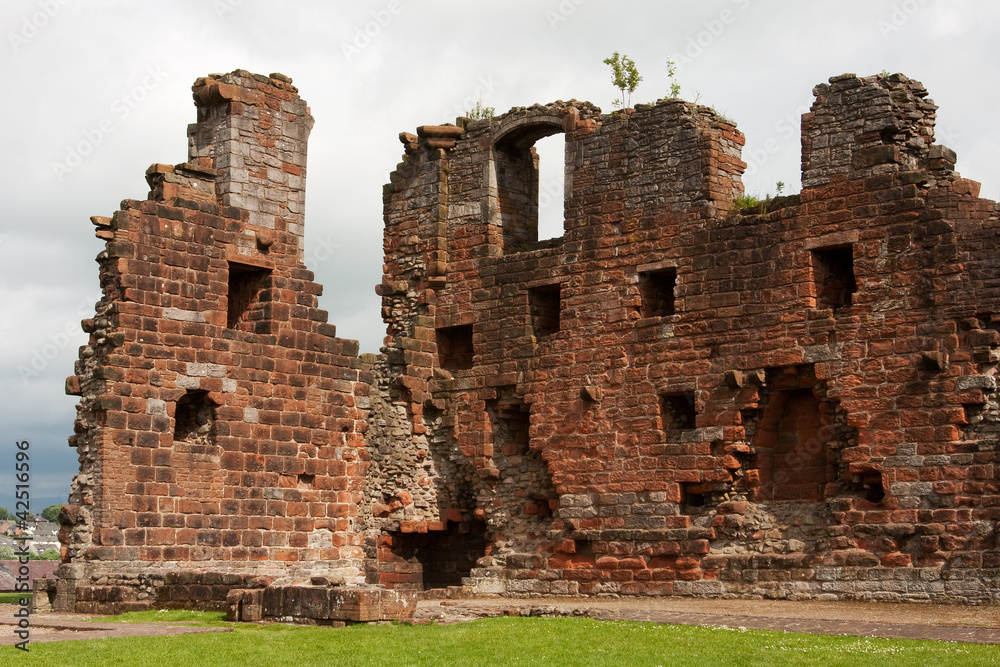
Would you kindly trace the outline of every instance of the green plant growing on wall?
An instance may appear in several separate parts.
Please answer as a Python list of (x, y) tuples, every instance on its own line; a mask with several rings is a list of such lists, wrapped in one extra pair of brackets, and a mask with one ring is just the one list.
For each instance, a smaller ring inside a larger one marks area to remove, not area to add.
[(673, 58), (668, 57), (666, 61), (667, 70), (670, 86), (669, 98), (674, 99), (678, 98), (680, 93), (681, 87), (676, 78), (676, 64)]
[(724, 111), (720, 111), (713, 106), (711, 108), (719, 118), (721, 120), (735, 126), (737, 122)]
[[(733, 209), (736, 211), (744, 211), (748, 209), (761, 207), (761, 213), (766, 213), (769, 205), (772, 201), (772, 197), (768, 192), (762, 197), (745, 193), (740, 195), (734, 200)], [(775, 186), (776, 193), (774, 197), (781, 197), (786, 186), (782, 180), (777, 180)]]
[(493, 120), (495, 113), (495, 108), (491, 107), (483, 106), (481, 100), (478, 100), (474, 108), (466, 111), (465, 116), (471, 120)]
[(614, 106), (624, 109), (631, 107), (631, 95), (642, 80), (632, 59), (615, 51), (612, 56), (602, 61), (611, 67), (613, 75), (612, 82), (614, 86), (620, 90), (621, 98), (614, 100)]
[(734, 209), (740, 211), (759, 206), (762, 203), (758, 196), (745, 193), (738, 196), (734, 201)]

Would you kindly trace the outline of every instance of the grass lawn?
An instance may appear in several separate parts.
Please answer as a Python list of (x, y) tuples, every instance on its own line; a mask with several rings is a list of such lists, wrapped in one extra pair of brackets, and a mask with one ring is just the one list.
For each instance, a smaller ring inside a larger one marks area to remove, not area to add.
[(0, 604), (20, 604), (20, 599), (28, 597), (29, 601), (33, 594), (29, 592), (24, 593), (18, 592), (5, 592), (0, 594)]
[(810, 635), (569, 618), (533, 618), (503, 617), (453, 625), (410, 626), (396, 625), (331, 628), (278, 625), (226, 624), (218, 614), (144, 612), (126, 615), (125, 620), (186, 620), (213, 625), (233, 625), (234, 633), (166, 637), (102, 639), (30, 645), (30, 655), (9, 646), (0, 647), (0, 665), (153, 665), (157, 667), (209, 665), (392, 665), (560, 665), (588, 667), (595, 665), (667, 665), (672, 666), (741, 665), (904, 666), (1000, 665), (1000, 648), (994, 646)]

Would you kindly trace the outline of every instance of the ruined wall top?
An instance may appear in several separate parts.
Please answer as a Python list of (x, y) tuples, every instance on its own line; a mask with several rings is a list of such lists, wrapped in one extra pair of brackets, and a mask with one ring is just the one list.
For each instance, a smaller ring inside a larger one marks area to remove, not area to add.
[(188, 127), (188, 161), (180, 166), (153, 165), (147, 173), (153, 199), (178, 197), (195, 201), (207, 201), (248, 211), (247, 225), (262, 238), (240, 249), (241, 254), (252, 254), (254, 244), (262, 240), (265, 244), (272, 243), (275, 235), (290, 234), (294, 241), (289, 248), (292, 262), (301, 263), (304, 244), (303, 230), (307, 149), (307, 142), (314, 120), (306, 103), (298, 94), (289, 77), (276, 73), (267, 76), (237, 70), (227, 74), (215, 74), (197, 79), (192, 87), (199, 120)]
[(813, 91), (816, 98), (810, 112), (802, 116), (802, 184), (804, 189), (824, 185), (839, 177), (856, 178), (892, 171), (911, 171), (922, 169), (940, 172), (930, 175), (947, 179), (955, 164), (955, 153), (949, 149), (933, 145), (937, 105), (927, 98), (927, 91), (920, 82), (910, 79), (903, 74), (879, 75), (860, 78), (851, 73), (829, 78), (829, 83), (816, 86)]

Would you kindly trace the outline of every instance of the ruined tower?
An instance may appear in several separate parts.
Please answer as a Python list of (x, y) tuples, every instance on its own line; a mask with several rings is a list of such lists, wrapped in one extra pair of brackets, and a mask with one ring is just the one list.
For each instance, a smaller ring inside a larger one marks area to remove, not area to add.
[(198, 79), (193, 88), (198, 122), (188, 127), (189, 161), (175, 166), (156, 164), (146, 172), (151, 192), (145, 201), (126, 200), (112, 218), (91, 218), (107, 247), (98, 257), (103, 295), (94, 317), (82, 323), (90, 336), (66, 390), (81, 397), (72, 439), (82, 464), (61, 517), (64, 555), (54, 606), (78, 611), (117, 610), (167, 604), (224, 607), (228, 589), (257, 587), (268, 581), (328, 575), (355, 582), (361, 580), (361, 542), (353, 528), (361, 493), (364, 414), (356, 403), (368, 387), (355, 341), (339, 339), (316, 301), (322, 290), (302, 261), (307, 139), (314, 120), (290, 79), (277, 73), (268, 77), (241, 71)]

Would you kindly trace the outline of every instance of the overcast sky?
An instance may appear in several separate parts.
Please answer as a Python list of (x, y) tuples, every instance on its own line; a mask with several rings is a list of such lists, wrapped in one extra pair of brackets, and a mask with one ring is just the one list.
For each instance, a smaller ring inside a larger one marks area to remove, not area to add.
[[(280, 72), (292, 77), (316, 119), (309, 146), (306, 234), (306, 261), (326, 290), (320, 301), (341, 336), (360, 340), (362, 351), (377, 352), (384, 330), (373, 286), (381, 280), (381, 189), (402, 154), (398, 132), (451, 121), (479, 100), (501, 113), (512, 107), (572, 99), (589, 100), (609, 112), (617, 95), (603, 59), (616, 50), (632, 56), (643, 78), (631, 102), (652, 102), (669, 91), (665, 59), (674, 57), (682, 98), (712, 106), (735, 120), (746, 137), (747, 192), (767, 195), (780, 179), (791, 193), (799, 190), (799, 116), (812, 103), (811, 87), (841, 73), (901, 72), (924, 83), (938, 106), (937, 142), (957, 150), (961, 174), (983, 183), (983, 197), (1000, 196), (1000, 146), (995, 117), (1000, 104), (1000, 63), (996, 43), (1000, 22), (1000, 3), (932, 0), (788, 2), (773, 0), (661, 1), (585, 0), (510, 0), (490, 3), (407, 0), (352, 1), (178, 0), (157, 3), (119, 0), (4, 0), (0, 14), (5, 101), (0, 107), (2, 134), (0, 253), (0, 432), (0, 504), (10, 504), (16, 440), (31, 441), (33, 497), (64, 501), (78, 462), (65, 440), (72, 432), (75, 398), (63, 395), (63, 382), (87, 337), (78, 329), (99, 296), (96, 255), (104, 246), (94, 238), (89, 215), (111, 215), (123, 198), (146, 198), (145, 168), (154, 162), (175, 164), (186, 160), (186, 125), (196, 119), (189, 87), (198, 76), (241, 68), (260, 73)], [(542, 185), (559, 177), (547, 171)]]

